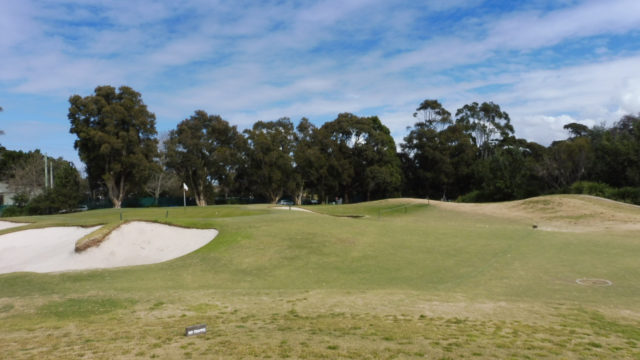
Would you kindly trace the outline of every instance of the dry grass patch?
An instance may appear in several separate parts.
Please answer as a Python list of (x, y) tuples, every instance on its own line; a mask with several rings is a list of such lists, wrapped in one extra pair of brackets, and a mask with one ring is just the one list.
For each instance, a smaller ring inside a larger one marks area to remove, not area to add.
[[(0, 323), (0, 343), (4, 356), (14, 359), (46, 358), (55, 353), (58, 358), (136, 359), (151, 358), (221, 358), (225, 359), (268, 358), (338, 359), (399, 358), (543, 358), (632, 358), (640, 356), (638, 318), (617, 319), (598, 311), (557, 303), (553, 308), (530, 304), (477, 304), (473, 302), (434, 302), (429, 295), (417, 292), (264, 291), (260, 292), (199, 291), (180, 294), (169, 301), (122, 299), (97, 296), (62, 300), (54, 298), (37, 308), (38, 320), (30, 314), (15, 310)], [(184, 327), (197, 323), (207, 323), (208, 334), (191, 337), (184, 337)]]
[(581, 232), (611, 230), (630, 231), (640, 231), (640, 207), (632, 205), (586, 195), (554, 195), (501, 203), (484, 203), (474, 204), (431, 201), (433, 205), (444, 209), (491, 216), (507, 219), (512, 219), (524, 223), (536, 225), (539, 230)]

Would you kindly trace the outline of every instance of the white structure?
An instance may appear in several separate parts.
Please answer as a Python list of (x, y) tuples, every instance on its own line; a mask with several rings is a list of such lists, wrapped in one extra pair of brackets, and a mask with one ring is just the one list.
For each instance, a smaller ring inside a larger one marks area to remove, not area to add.
[(13, 205), (13, 199), (12, 199), (15, 194), (15, 193), (11, 191), (6, 183), (2, 182), (0, 182), (0, 206), (5, 205)]

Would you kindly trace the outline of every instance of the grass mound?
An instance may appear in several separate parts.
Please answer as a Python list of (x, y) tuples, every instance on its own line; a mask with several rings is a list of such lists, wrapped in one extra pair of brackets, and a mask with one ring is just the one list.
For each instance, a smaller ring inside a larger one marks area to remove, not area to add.
[(511, 202), (499, 203), (464, 204), (432, 202), (440, 207), (462, 212), (488, 215), (498, 217), (502, 219), (509, 219), (528, 223), (544, 230), (579, 232), (614, 230), (640, 231), (640, 207), (607, 199), (586, 195), (552, 195)]

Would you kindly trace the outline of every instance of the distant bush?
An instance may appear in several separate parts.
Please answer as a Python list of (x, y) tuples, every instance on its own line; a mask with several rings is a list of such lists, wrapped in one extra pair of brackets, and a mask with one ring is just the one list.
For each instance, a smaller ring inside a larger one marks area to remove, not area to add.
[(10, 217), (23, 216), (28, 215), (27, 210), (27, 209), (23, 207), (13, 206), (7, 206), (2, 210), (1, 217)]
[(607, 195), (612, 189), (610, 186), (604, 183), (585, 181), (580, 181), (571, 185), (570, 192), (574, 194), (583, 194), (596, 196), (603, 197), (607, 197)]
[(640, 188), (634, 187), (613, 188), (604, 183), (584, 181), (580, 181), (570, 185), (570, 192), (574, 194), (583, 194), (597, 196), (628, 203), (640, 204)]
[(482, 196), (482, 194), (479, 190), (475, 190), (460, 196), (456, 199), (456, 202), (469, 203), (477, 202), (481, 202), (484, 200)]
[(606, 197), (612, 199), (628, 203), (639, 204), (640, 206), (640, 188), (628, 187), (622, 187), (624, 188), (611, 189), (608, 193)]

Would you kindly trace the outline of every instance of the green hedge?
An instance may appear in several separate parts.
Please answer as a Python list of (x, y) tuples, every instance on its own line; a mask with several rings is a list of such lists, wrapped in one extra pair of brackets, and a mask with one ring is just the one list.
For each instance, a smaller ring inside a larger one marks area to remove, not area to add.
[(597, 196), (628, 203), (636, 204), (640, 204), (640, 187), (632, 187), (614, 188), (604, 183), (584, 181), (580, 181), (571, 185), (570, 192), (576, 194), (583, 194)]

